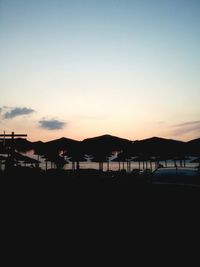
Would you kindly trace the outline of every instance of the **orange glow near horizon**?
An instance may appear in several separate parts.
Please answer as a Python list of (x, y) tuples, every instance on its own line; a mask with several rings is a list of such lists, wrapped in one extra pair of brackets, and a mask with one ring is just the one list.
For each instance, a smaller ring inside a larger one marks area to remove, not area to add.
[[(100, 132), (94, 131), (90, 133), (88, 131), (87, 134), (81, 133), (75, 133), (64, 131), (55, 131), (49, 132), (41, 131), (34, 131), (30, 134), (29, 132), (23, 131), (14, 131), (17, 133), (23, 133), (27, 134), (27, 140), (34, 142), (37, 141), (41, 141), (45, 142), (61, 138), (63, 137), (68, 138), (79, 141), (81, 141), (87, 138), (91, 138), (107, 134), (130, 140), (132, 141), (145, 139), (157, 136), (158, 137), (183, 141), (189, 141), (197, 138), (197, 136), (189, 135), (185, 135), (184, 137), (180, 138), (181, 137), (175, 135), (157, 134), (154, 132), (148, 132), (150, 133), (144, 132), (136, 132), (132, 135), (124, 133), (124, 131), (122, 132), (104, 132), (98, 131)], [(6, 132), (9, 133), (10, 131)]]

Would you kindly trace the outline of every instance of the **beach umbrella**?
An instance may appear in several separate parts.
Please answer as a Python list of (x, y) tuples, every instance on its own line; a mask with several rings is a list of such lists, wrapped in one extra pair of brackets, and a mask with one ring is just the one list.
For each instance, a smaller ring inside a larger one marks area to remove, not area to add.
[(98, 150), (96, 151), (92, 154), (92, 158), (91, 160), (92, 162), (96, 162), (99, 163), (99, 170), (102, 171), (103, 169), (103, 165), (106, 161), (107, 163), (107, 172), (109, 169), (110, 157), (113, 155), (112, 152), (108, 151), (102, 151)]
[(15, 160), (23, 162), (25, 165), (28, 164), (35, 164), (35, 165), (40, 163), (41, 162), (37, 160), (21, 154), (17, 152), (14, 152), (14, 156), (13, 154)]
[(111, 161), (117, 162), (116, 161), (119, 163), (119, 171), (120, 169), (120, 164), (122, 161), (122, 168), (125, 169), (125, 161), (127, 164), (127, 170), (131, 169), (130, 168), (131, 157), (130, 154), (125, 151), (124, 151), (120, 153), (119, 153), (116, 158)]
[(90, 160), (93, 162), (99, 163), (99, 170), (102, 171), (103, 171), (103, 163), (107, 161), (106, 155), (95, 153), (97, 154), (93, 154), (93, 158)]
[(139, 170), (140, 168), (141, 161), (143, 164), (143, 171), (145, 168), (145, 162), (146, 164), (146, 170), (148, 166), (148, 160), (150, 163), (150, 168), (152, 169), (151, 163), (152, 161), (152, 157), (148, 155), (141, 155), (134, 157), (130, 160), (133, 161), (138, 162), (139, 164)]
[(47, 161), (51, 161), (50, 162), (55, 164), (57, 168), (58, 169), (62, 169), (66, 163), (67, 164), (69, 163), (64, 159), (65, 158), (58, 155), (46, 155), (42, 157), (46, 158), (45, 159), (46, 163), (46, 170), (47, 168)]
[(151, 162), (154, 162), (155, 164), (156, 169), (160, 164), (159, 163), (160, 161), (164, 161), (165, 162), (165, 166), (166, 168), (168, 167), (167, 162), (168, 160), (172, 160), (173, 157), (167, 154), (166, 155), (164, 154), (160, 155), (151, 157)]
[(80, 162), (85, 162), (88, 160), (85, 157), (84, 153), (80, 150), (76, 150), (78, 149), (74, 150), (69, 150), (63, 153), (62, 155), (66, 157), (68, 161), (72, 162), (72, 169), (75, 170), (75, 162), (77, 171), (80, 167)]
[(28, 159), (30, 159), (30, 158), (21, 154), (17, 152), (14, 152), (13, 155), (14, 159), (18, 161), (24, 161)]
[(174, 163), (176, 168), (177, 164), (176, 166), (176, 161), (180, 161), (180, 167), (182, 167), (182, 162), (184, 162), (184, 168), (186, 164), (185, 163), (185, 162), (188, 158), (184, 155), (180, 155), (173, 157)]

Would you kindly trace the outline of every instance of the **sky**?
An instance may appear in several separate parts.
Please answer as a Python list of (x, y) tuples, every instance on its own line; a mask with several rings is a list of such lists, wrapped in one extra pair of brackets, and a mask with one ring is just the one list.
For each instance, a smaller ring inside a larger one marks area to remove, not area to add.
[(45, 141), (62, 137), (66, 137), (78, 140), (104, 134), (109, 134), (133, 140), (157, 136), (182, 140), (189, 140), (200, 137), (200, 0), (0, 0), (0, 131), (21, 133), (28, 134), (28, 139), (32, 141), (41, 140)]

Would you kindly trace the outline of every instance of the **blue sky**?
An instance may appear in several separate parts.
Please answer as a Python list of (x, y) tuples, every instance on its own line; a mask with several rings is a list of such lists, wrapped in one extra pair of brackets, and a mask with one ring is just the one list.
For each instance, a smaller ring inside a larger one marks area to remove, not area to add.
[[(200, 137), (200, 72), (200, 1), (194, 0), (103, 0), (99, 1), (91, 0), (33, 0), (0, 0), (0, 69), (1, 73), (0, 86), (0, 117), (2, 130), (26, 132), (31, 140), (41, 139), (45, 140), (64, 136), (77, 139), (81, 139), (92, 136), (107, 133), (131, 139), (140, 139), (156, 135), (184, 140)], [(12, 114), (11, 118), (5, 114)]]

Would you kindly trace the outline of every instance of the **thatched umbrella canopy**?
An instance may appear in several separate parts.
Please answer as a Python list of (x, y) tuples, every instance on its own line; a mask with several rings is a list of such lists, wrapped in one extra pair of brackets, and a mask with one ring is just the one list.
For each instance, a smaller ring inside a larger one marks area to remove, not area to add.
[(25, 161), (29, 159), (30, 159), (30, 158), (21, 154), (17, 152), (14, 152), (13, 156), (15, 160), (21, 161)]
[(47, 163), (48, 161), (55, 164), (57, 168), (58, 169), (62, 169), (66, 163), (67, 164), (69, 163), (64, 159), (65, 158), (58, 155), (54, 155), (50, 154), (50, 155), (47, 154), (42, 157), (45, 158), (46, 166), (46, 171), (47, 169)]
[(14, 160), (19, 161), (17, 162), (22, 162), (26, 165), (27, 164), (36, 164), (34, 165), (38, 164), (37, 165), (41, 162), (39, 161), (34, 159), (27, 156), (21, 154), (17, 152), (14, 152)]
[(39, 157), (45, 155), (46, 151), (45, 147), (45, 143), (41, 142), (43, 141), (37, 141), (39, 142), (34, 142), (33, 145), (34, 154), (38, 156), (38, 161), (39, 159)]
[(132, 142), (129, 140), (109, 135), (104, 135), (92, 138), (88, 138), (84, 140), (83, 141), (83, 147), (86, 154), (92, 154), (94, 157), (93, 161), (95, 161), (99, 162), (99, 169), (102, 170), (103, 168), (103, 163), (107, 161), (107, 166), (109, 170), (109, 167), (110, 157), (114, 151), (122, 151), (126, 150), (130, 146)]

